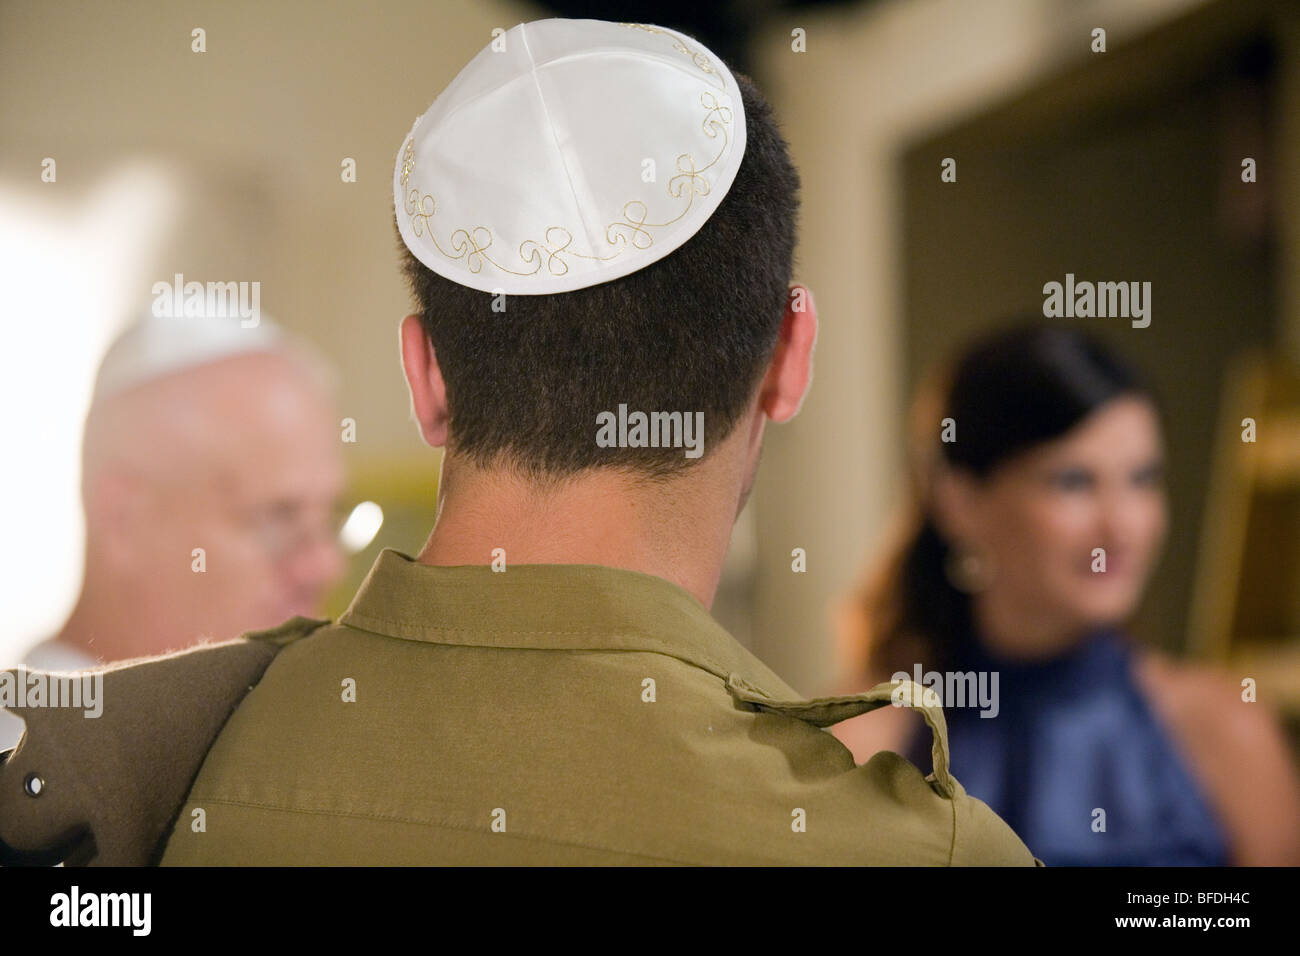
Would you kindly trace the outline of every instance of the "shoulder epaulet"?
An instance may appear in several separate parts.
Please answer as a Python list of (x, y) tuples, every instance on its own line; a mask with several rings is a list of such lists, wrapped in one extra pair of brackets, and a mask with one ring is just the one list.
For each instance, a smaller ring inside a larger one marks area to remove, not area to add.
[(332, 623), (326, 619), (319, 619), (302, 616), (297, 616), (276, 627), (261, 631), (249, 632), (244, 635), (244, 639), (262, 641), (273, 644), (281, 648), (310, 634), (321, 627)]
[(145, 865), (153, 862), (209, 750), (226, 721), (282, 648), (330, 622), (297, 616), (278, 627), (234, 640), (103, 668), (69, 673), (52, 673), (22, 668), (0, 669), (0, 704), (24, 720), (27, 730), (15, 749), (0, 755), (0, 865)]
[(932, 788), (942, 796), (951, 799), (958, 795), (960, 786), (949, 770), (949, 749), (945, 719), (939, 699), (934, 690), (910, 681), (884, 682), (861, 694), (800, 700), (784, 700), (774, 699), (735, 673), (727, 681), (727, 689), (733, 698), (768, 712), (784, 714), (824, 728), (883, 706), (906, 706), (919, 712), (932, 732), (932, 773), (926, 777)]

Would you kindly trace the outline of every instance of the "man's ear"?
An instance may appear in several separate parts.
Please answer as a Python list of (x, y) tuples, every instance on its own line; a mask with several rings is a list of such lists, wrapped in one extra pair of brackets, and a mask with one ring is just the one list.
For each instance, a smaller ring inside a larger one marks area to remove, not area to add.
[(776, 347), (759, 392), (759, 406), (769, 419), (778, 424), (787, 421), (797, 414), (810, 384), (812, 368), (812, 356), (817, 333), (817, 316), (812, 294), (806, 287), (795, 283), (790, 289)]
[(446, 400), (446, 389), (434, 349), (425, 332), (419, 316), (412, 314), (402, 320), (399, 332), (399, 340), (402, 362), (414, 413), (425, 442), (434, 447), (443, 447), (447, 443), (449, 418)]

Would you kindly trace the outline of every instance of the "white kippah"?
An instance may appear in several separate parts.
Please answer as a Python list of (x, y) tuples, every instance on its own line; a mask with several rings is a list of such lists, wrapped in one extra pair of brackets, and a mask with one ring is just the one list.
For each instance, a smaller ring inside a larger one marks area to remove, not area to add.
[(673, 252), (694, 235), (720, 204), (734, 181), (746, 144), (746, 126), (739, 86), (726, 65), (697, 41), (664, 27), (593, 20), (547, 19), (513, 26), (478, 53), (417, 121), (398, 152), (394, 175), (395, 210), (402, 239), (417, 259), (440, 276), (480, 291), (527, 295), (561, 293), (603, 283), (637, 271)]
[(282, 350), (288, 344), (283, 332), (263, 313), (256, 327), (242, 327), (240, 317), (177, 317), (149, 315), (131, 325), (116, 338), (106, 351), (99, 368), (92, 398), (92, 405), (131, 387), (177, 372), (239, 354)]

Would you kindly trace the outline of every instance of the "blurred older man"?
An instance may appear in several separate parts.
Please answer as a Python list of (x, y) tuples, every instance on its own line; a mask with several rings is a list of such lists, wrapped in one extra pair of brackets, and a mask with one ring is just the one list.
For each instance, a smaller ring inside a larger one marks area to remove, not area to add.
[(127, 330), (109, 349), (102, 363), (84, 433), (82, 494), (86, 517), (85, 571), (79, 599), (59, 634), (31, 649), (24, 663), (44, 669), (71, 669), (157, 653), (276, 624), (293, 615), (317, 613), (324, 594), (342, 573), (343, 559), (337, 544), (337, 506), (344, 478), (329, 374), (316, 356), (265, 321), (248, 329), (233, 320), (150, 317)]

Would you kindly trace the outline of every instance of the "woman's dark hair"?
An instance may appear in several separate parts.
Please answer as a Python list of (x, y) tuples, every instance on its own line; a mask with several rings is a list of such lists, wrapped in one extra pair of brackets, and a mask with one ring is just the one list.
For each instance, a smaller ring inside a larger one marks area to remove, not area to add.
[[(867, 671), (881, 681), (920, 662), (926, 670), (958, 670), (962, 644), (972, 636), (971, 598), (951, 584), (945, 571), (949, 546), (936, 526), (928, 505), (930, 477), (939, 460), (984, 479), (1018, 454), (1063, 436), (1098, 408), (1121, 396), (1140, 395), (1159, 407), (1155, 396), (1136, 370), (1095, 337), (1072, 328), (1043, 324), (1041, 320), (1023, 320), (968, 344), (955, 361), (934, 373), (919, 391), (912, 409), (912, 499), (900, 539), (860, 590), (851, 609), (853, 638), (865, 645)], [(941, 442), (941, 422), (948, 417), (955, 422), (958, 441)]]

